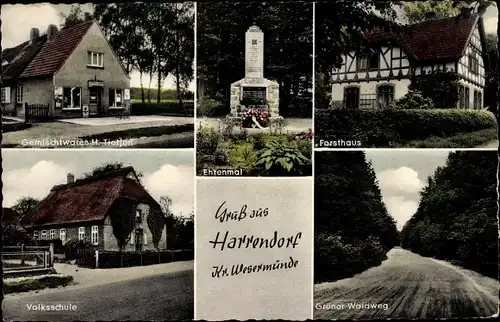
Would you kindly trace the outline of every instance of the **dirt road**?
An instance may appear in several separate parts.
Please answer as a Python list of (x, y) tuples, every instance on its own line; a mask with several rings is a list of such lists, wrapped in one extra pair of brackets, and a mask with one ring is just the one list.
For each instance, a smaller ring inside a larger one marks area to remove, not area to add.
[(400, 248), (394, 248), (388, 254), (388, 259), (379, 266), (370, 269), (356, 276), (331, 283), (316, 284), (314, 288), (314, 319), (400, 319), (478, 317), (490, 317), (498, 312), (499, 282), (474, 272), (457, 267), (445, 262), (423, 257)]

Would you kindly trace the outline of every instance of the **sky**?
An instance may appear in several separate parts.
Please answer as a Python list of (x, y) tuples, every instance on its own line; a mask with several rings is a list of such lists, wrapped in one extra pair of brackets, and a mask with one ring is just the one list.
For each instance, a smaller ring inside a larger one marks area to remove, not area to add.
[(417, 210), (420, 199), (420, 193), (426, 185), (427, 179), (430, 175), (433, 175), (437, 167), (445, 165), (447, 157), (451, 150), (433, 150), (401, 151), (393, 150), (389, 152), (378, 150), (366, 150), (367, 159), (371, 161), (378, 180), (384, 202), (390, 215), (394, 218), (397, 224), (397, 228), (401, 230), (406, 222), (412, 217)]
[(194, 159), (192, 150), (143, 150), (139, 153), (135, 150), (92, 150), (80, 149), (58, 150), (16, 149), (2, 149), (3, 172), (2, 177), (3, 187), (4, 207), (12, 207), (20, 197), (31, 197), (39, 199), (46, 197), (54, 185), (66, 183), (68, 173), (73, 173), (76, 179), (80, 178), (83, 174), (91, 171), (96, 167), (111, 162), (123, 162), (125, 166), (133, 166), (136, 171), (143, 174), (142, 183), (155, 200), (159, 201), (161, 196), (169, 196), (172, 200), (172, 212), (176, 215), (188, 216), (193, 209), (194, 203)]
[[(12, 5), (2, 5), (2, 10), (1, 15), (2, 25), (1, 29), (2, 33), (2, 48), (8, 48), (13, 47), (25, 41), (29, 40), (29, 36), (31, 28), (38, 28), (42, 34), (45, 32), (49, 24), (54, 24), (58, 26), (63, 22), (63, 18), (61, 17), (61, 13), (66, 14), (70, 12), (71, 5), (59, 4), (42, 3), (38, 4), (32, 4), (24, 5), (20, 4)], [(140, 78), (139, 73), (135, 71), (131, 73), (131, 87), (140, 87)], [(174, 78), (170, 74), (163, 84), (163, 88), (175, 88)], [(90, 5), (83, 4), (81, 7), (83, 11), (91, 11)], [(194, 92), (196, 82), (194, 81), (189, 84), (189, 90)], [(149, 83), (148, 77), (145, 77), (143, 86), (148, 87)], [(152, 88), (156, 88), (156, 79), (153, 79)]]

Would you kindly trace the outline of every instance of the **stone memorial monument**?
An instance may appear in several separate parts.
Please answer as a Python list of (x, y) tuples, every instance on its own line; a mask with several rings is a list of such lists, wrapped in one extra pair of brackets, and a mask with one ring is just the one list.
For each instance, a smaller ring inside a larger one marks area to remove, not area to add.
[(264, 35), (258, 26), (251, 26), (245, 34), (245, 78), (231, 84), (230, 117), (239, 117), (248, 109), (264, 109), (268, 112), (271, 119), (279, 117), (279, 86), (277, 82), (264, 78)]

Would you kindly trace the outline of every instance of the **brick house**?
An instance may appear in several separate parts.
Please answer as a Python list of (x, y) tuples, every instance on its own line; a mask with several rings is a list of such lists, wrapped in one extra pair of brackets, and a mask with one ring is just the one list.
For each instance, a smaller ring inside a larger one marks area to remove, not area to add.
[(55, 25), (49, 25), (46, 33), (41, 36), (38, 28), (31, 29), (29, 40), (15, 47), (3, 50), (2, 54), (3, 66), (1, 96), (2, 109), (5, 114), (25, 115), (25, 104), (37, 104), (48, 105), (48, 115), (58, 118), (71, 118), (120, 114), (130, 109), (130, 78), (114, 52), (100, 27), (94, 21), (88, 21), (59, 30)]
[[(61, 240), (63, 245), (70, 239), (75, 239), (89, 241), (96, 249), (114, 251), (119, 250), (117, 239), (113, 231), (112, 216), (131, 216), (120, 220), (130, 220), (134, 227), (130, 229), (129, 239), (124, 247), (124, 251), (161, 250), (166, 249), (167, 232), (164, 220), (151, 220), (150, 217), (160, 215), (164, 218), (160, 206), (141, 184), (133, 168), (127, 167), (74, 181), (74, 174), (68, 174), (67, 183), (54, 186), (46, 198), (22, 220), (22, 225), (38, 240)], [(161, 233), (157, 249), (153, 241), (153, 230)], [(125, 211), (121, 208), (124, 204), (128, 205)]]

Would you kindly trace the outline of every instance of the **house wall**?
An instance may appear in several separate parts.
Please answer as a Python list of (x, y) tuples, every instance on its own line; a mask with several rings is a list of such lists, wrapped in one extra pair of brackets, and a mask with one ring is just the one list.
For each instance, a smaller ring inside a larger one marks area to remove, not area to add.
[(407, 55), (404, 50), (397, 46), (386, 45), (379, 48), (380, 52), (378, 57), (379, 65), (377, 69), (366, 71), (357, 71), (358, 57), (356, 51), (351, 51), (342, 55), (342, 60), (343, 62), (341, 67), (332, 71), (332, 81), (335, 83), (349, 83), (355, 81), (384, 80), (388, 81), (389, 80), (409, 77), (410, 73), (410, 63)]
[[(147, 218), (150, 214), (150, 206), (147, 204), (139, 204), (137, 208), (141, 210), (143, 214), (143, 220), (141, 223), (137, 223), (134, 229), (138, 228), (142, 228), (146, 238), (147, 238), (147, 244), (143, 244), (142, 250), (154, 250), (153, 237), (150, 229), (147, 223)], [(104, 220), (103, 231), (104, 249), (112, 251), (118, 251), (119, 249), (117, 241), (113, 233), (113, 230), (109, 216)], [(124, 249), (126, 251), (135, 251), (135, 238), (130, 238), (126, 245)], [(159, 249), (166, 249), (166, 227), (164, 229), (161, 240), (158, 245)]]
[[(49, 105), (49, 113), (54, 113), (54, 106), (53, 102), (54, 98), (53, 92), (54, 92), (53, 78), (50, 76), (48, 77), (25, 78), (17, 80), (19, 85), (23, 87), (23, 104), (19, 104), (16, 106), (18, 115), (25, 115), (25, 110), (24, 103), (33, 104), (38, 104)], [(15, 99), (15, 95), (11, 97)]]
[(41, 239), (43, 229), (47, 231), (47, 238), (45, 239), (50, 239), (50, 230), (55, 228), (55, 239), (60, 239), (60, 231), (63, 227), (66, 231), (66, 241), (67, 241), (73, 238), (78, 239), (79, 237), (79, 227), (85, 227), (85, 240), (91, 242), (91, 232), (92, 226), (98, 226), (98, 243), (93, 246), (99, 249), (104, 249), (104, 227), (102, 222), (88, 222), (84, 223), (80, 223), (61, 225), (46, 225), (41, 227), (35, 228), (38, 232), (39, 239)]
[(411, 82), (409, 79), (402, 79), (400, 80), (380, 81), (362, 82), (358, 82), (335, 84), (332, 85), (332, 100), (334, 105), (343, 102), (344, 98), (344, 92), (345, 88), (354, 87), (358, 87), (360, 95), (367, 94), (377, 94), (377, 87), (381, 85), (387, 85), (389, 84), (394, 86), (394, 101), (399, 99), (408, 93)]
[[(98, 26), (94, 23), (88, 31), (74, 51), (54, 76), (54, 85), (57, 87), (82, 87), (82, 105), (89, 105), (89, 101), (90, 97), (89, 93), (88, 82), (96, 80), (103, 82), (104, 86), (102, 92), (102, 102), (104, 113), (112, 114), (114, 111), (109, 109), (109, 89), (130, 89), (130, 80), (122, 68), (118, 60), (104, 35)], [(104, 62), (102, 68), (88, 66), (88, 51), (102, 53)], [(73, 111), (65, 111), (61, 109), (56, 113), (62, 117), (66, 114), (76, 113)], [(126, 101), (126, 107), (130, 108), (130, 101)], [(98, 112), (90, 110), (91, 115)]]

